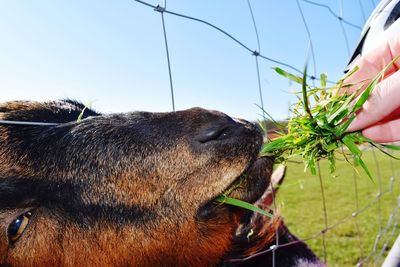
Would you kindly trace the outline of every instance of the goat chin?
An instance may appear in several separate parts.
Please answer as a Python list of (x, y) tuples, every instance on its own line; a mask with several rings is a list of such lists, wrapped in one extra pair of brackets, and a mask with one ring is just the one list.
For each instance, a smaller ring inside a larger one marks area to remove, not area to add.
[[(289, 266), (308, 267), (319, 267), (326, 266), (313, 252), (307, 245), (292, 234), (282, 220), (281, 216), (276, 212), (272, 219), (257, 213), (249, 213), (242, 220), (236, 231), (232, 246), (230, 250), (225, 256), (221, 266), (250, 266), (254, 267), (261, 266), (275, 266), (284, 267)], [(269, 186), (262, 196), (253, 204), (265, 210), (270, 210), (273, 205), (273, 200), (276, 193), (285, 176), (286, 168), (280, 165), (272, 174)]]
[[(326, 266), (313, 252), (306, 244), (291, 233), (284, 223), (281, 217), (277, 215), (270, 219), (260, 214), (254, 213), (249, 217), (247, 222), (242, 223), (237, 230), (231, 251), (226, 256), (226, 258), (222, 266), (273, 266), (273, 262), (275, 262), (274, 266), (287, 267), (285, 266), (312, 267), (319, 267)], [(279, 246), (275, 247), (278, 241)]]

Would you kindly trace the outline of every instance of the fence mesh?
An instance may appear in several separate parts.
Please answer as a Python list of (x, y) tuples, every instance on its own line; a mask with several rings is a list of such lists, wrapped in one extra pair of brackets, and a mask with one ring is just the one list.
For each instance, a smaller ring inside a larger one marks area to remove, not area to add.
[[(352, 188), (348, 188), (341, 194), (354, 194), (354, 203), (347, 203), (351, 210), (345, 218), (338, 218), (331, 214), (326, 200), (336, 197), (325, 193), (326, 181), (333, 178), (323, 173), (322, 167), (318, 163), (318, 176), (316, 177), (320, 193), (322, 228), (313, 227), (313, 234), (306, 236), (300, 236), (302, 240), (284, 244), (279, 244), (279, 240), (276, 240), (275, 245), (261, 253), (273, 252), (280, 247), (286, 247), (302, 241), (306, 242), (312, 245), (314, 241), (322, 240), (318, 250), (320, 258), (333, 267), (337, 264), (334, 258), (329, 255), (330, 240), (329, 235), (343, 225), (349, 225), (354, 231), (358, 253), (354, 253), (349, 265), (366, 266), (380, 265), (393, 242), (399, 232), (399, 222), (400, 194), (399, 164), (391, 159), (389, 166), (382, 166), (382, 158), (378, 158), (377, 153), (373, 148), (367, 147), (364, 152), (372, 155), (371, 164), (375, 165), (376, 177), (375, 185), (371, 184), (372, 191), (370, 192), (369, 201), (365, 203), (365, 196), (360, 196), (360, 180), (358, 172), (348, 167), (347, 171), (351, 173)], [(164, 36), (172, 102), (172, 109), (175, 110), (174, 99), (174, 91), (171, 70), (172, 69), (168, 47), (166, 24), (164, 18), (165, 14), (200, 23), (217, 31), (244, 49), (248, 51), (250, 56), (255, 56), (255, 75), (257, 80), (259, 99), (259, 104), (262, 109), (266, 109), (263, 97), (263, 89), (260, 72), (260, 60), (264, 60), (298, 73), (302, 72), (299, 67), (269, 56), (261, 50), (261, 43), (259, 35), (258, 24), (253, 9), (252, 2), (247, 0), (248, 14), (252, 21), (256, 45), (254, 49), (221, 28), (205, 20), (176, 12), (166, 8), (166, 2), (156, 5), (140, 0), (134, 0), (139, 4), (144, 5), (153, 10), (160, 13), (162, 18), (162, 25)], [(348, 30), (355, 30), (361, 32), (362, 27), (345, 18), (344, 4), (342, 0), (338, 1), (339, 12), (335, 12), (333, 7), (327, 4), (309, 0), (296, 0), (298, 10), (308, 37), (312, 69), (312, 74), (307, 77), (314, 82), (318, 80), (317, 76), (318, 70), (313, 35), (308, 25), (307, 15), (303, 11), (303, 6), (310, 5), (321, 10), (336, 20), (341, 30), (343, 41), (343, 45), (349, 56), (354, 45), (350, 43), (348, 36)], [(362, 218), (366, 213), (374, 219), (368, 222), (378, 226), (374, 233), (364, 231), (365, 219)], [(367, 18), (365, 2), (358, 0), (359, 8), (364, 24)], [(304, 189), (306, 182), (301, 180), (291, 184), (289, 180), (281, 187), (298, 186)], [(391, 212), (385, 215), (382, 209), (382, 205), (388, 205), (388, 201), (382, 202), (382, 198), (389, 198)], [(373, 244), (367, 244), (363, 238), (366, 234), (375, 236)], [(390, 169), (390, 177), (382, 174), (381, 168)], [(376, 6), (375, 0), (371, 0), (369, 9)], [(274, 201), (273, 208), (277, 210), (279, 201)], [(236, 262), (243, 262), (249, 259), (237, 259)], [(308, 178), (308, 183), (313, 183), (312, 178)], [(275, 266), (275, 260), (270, 265)], [(344, 266), (340, 262), (337, 266)], [(302, 193), (307, 194), (306, 189)]]
[[(261, 253), (274, 252), (278, 248), (290, 246), (303, 241), (307, 243), (315, 249), (319, 257), (330, 265), (345, 266), (334, 258), (342, 251), (331, 251), (331, 234), (336, 234), (342, 226), (349, 227), (351, 234), (347, 237), (352, 239), (352, 249), (357, 252), (352, 253), (352, 259), (346, 259), (348, 265), (367, 266), (379, 266), (383, 261), (390, 247), (399, 233), (400, 191), (400, 167), (398, 162), (388, 158), (384, 158), (371, 147), (365, 147), (364, 152), (368, 155), (369, 164), (375, 166), (375, 183), (370, 183), (367, 190), (364, 181), (367, 177), (360, 177), (356, 170), (349, 167), (343, 170), (350, 185), (345, 188), (341, 187), (336, 196), (332, 194), (332, 183), (339, 188), (338, 183), (342, 182), (325, 173), (326, 167), (323, 162), (318, 163), (318, 177), (290, 177), (290, 172), (286, 181), (279, 190), (287, 190), (291, 194), (293, 188), (303, 196), (307, 195), (307, 189), (316, 188), (319, 192), (320, 211), (315, 211), (314, 217), (319, 217), (319, 226), (311, 225), (307, 231), (296, 226), (295, 222), (287, 221), (288, 225), (292, 225), (301, 240), (283, 244), (276, 240), (275, 245)], [(221, 34), (221, 38), (227, 38), (249, 53), (254, 59), (255, 65), (254, 69), (259, 99), (259, 104), (262, 109), (269, 109), (265, 105), (263, 95), (264, 91), (260, 69), (260, 64), (264, 61), (280, 66), (300, 74), (302, 72), (300, 66), (295, 66), (276, 58), (270, 57), (267, 52), (261, 51), (262, 45), (260, 37), (258, 21), (261, 19), (256, 17), (252, 1), (246, 0), (248, 9), (243, 12), (252, 22), (256, 47), (252, 48), (243, 41), (216, 25), (205, 20), (177, 12), (168, 9), (166, 0), (157, 5), (141, 0), (133, 0), (139, 5), (143, 5), (161, 17), (161, 27), (164, 41), (171, 100), (171, 109), (175, 112), (175, 98), (173, 74), (174, 66), (171, 60), (174, 56), (169, 50), (168, 29), (168, 16), (172, 16), (198, 23), (210, 28)], [(361, 32), (361, 27), (345, 17), (345, 12), (343, 0), (339, 0), (335, 8), (321, 1), (301, 0), (296, 0), (297, 8), (300, 15), (307, 35), (313, 73), (307, 77), (314, 82), (318, 80), (317, 74), (320, 70), (317, 66), (316, 44), (309, 26), (307, 14), (303, 10), (307, 5), (318, 9), (336, 20), (341, 30), (344, 48), (350, 56), (352, 45), (348, 37), (348, 30)], [(360, 12), (365, 23), (368, 15), (366, 10), (370, 10), (377, 5), (374, 0), (369, 2), (358, 0)], [(278, 197), (273, 206), (276, 213), (280, 208), (285, 216), (287, 199)], [(352, 195), (353, 201), (342, 206), (339, 201), (342, 194)], [(5, 124), (53, 125), (48, 123), (0, 121)], [(344, 209), (349, 210), (346, 217), (337, 217), (335, 210)], [(366, 236), (373, 237), (373, 242), (366, 241)], [(304, 212), (300, 209), (297, 216), (303, 216)], [(248, 259), (237, 259), (236, 262), (243, 262)], [(274, 259), (270, 265), (275, 266)], [(310, 218), (296, 218), (306, 220)], [(340, 159), (344, 161), (349, 159)]]

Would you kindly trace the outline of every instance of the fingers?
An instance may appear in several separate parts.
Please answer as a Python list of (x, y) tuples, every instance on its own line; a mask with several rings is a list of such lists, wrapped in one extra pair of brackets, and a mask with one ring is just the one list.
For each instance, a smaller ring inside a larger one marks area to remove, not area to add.
[(371, 139), (379, 143), (384, 143), (400, 141), (400, 119), (396, 119), (382, 124), (378, 124), (368, 128), (362, 131), (362, 134), (366, 137)]
[[(384, 67), (392, 61), (394, 57), (400, 54), (400, 34), (396, 38), (390, 39), (385, 41), (375, 49), (369, 53), (360, 58), (356, 63), (359, 68), (353, 75), (346, 79), (346, 84), (356, 84), (361, 82), (370, 80), (376, 76)], [(400, 65), (399, 60), (392, 65), (387, 69), (386, 75), (390, 74), (394, 72), (399, 69)]]
[(370, 126), (380, 121), (396, 110), (400, 105), (400, 70), (379, 83), (371, 94), (367, 101), (365, 103), (353, 122), (352, 122), (347, 130), (348, 132), (360, 130)]

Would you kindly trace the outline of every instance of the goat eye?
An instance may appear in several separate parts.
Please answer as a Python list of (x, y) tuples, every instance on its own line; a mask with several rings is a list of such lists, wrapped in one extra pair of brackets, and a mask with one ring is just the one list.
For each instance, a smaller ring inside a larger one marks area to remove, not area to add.
[(25, 213), (16, 218), (9, 226), (8, 231), (8, 237), (11, 242), (14, 242), (18, 240), (25, 230), (27, 226), (32, 215), (31, 212), (25, 212)]

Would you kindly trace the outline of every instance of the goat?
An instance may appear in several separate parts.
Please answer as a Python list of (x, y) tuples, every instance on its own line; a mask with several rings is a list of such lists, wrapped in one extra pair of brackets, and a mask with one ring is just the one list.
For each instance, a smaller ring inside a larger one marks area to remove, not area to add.
[[(240, 225), (237, 229), (234, 243), (236, 249), (230, 251), (230, 258), (224, 266), (274, 266), (287, 266), (310, 267), (321, 267), (326, 266), (308, 247), (305, 243), (292, 234), (284, 223), (281, 217), (277, 216), (271, 221), (266, 217), (258, 213), (253, 213), (250, 220)], [(270, 210), (273, 204), (273, 200), (285, 176), (286, 168), (281, 164), (272, 175), (270, 184), (264, 194), (255, 203), (255, 205), (266, 210)]]
[[(273, 166), (273, 158), (258, 156), (263, 139), (260, 130), (249, 122), (229, 117), (223, 113), (196, 108), (170, 113), (157, 113), (139, 112), (103, 115), (91, 109), (85, 109), (82, 121), (76, 121), (84, 108), (82, 104), (69, 100), (48, 102), (12, 101), (0, 105), (0, 120), (56, 123), (58, 125), (24, 125), (0, 124), (0, 266), (240, 266), (248, 264), (252, 266), (269, 266), (271, 262), (267, 252), (248, 261), (234, 263), (234, 259), (253, 255), (273, 245), (276, 231), (282, 243), (295, 240), (278, 216), (272, 220), (233, 206), (216, 204), (215, 199), (229, 188), (240, 185), (230, 196), (269, 208), (272, 189), (269, 185)], [(287, 251), (276, 250), (278, 266), (318, 264), (318, 259), (304, 244), (300, 243)], [(250, 228), (255, 233), (249, 237)]]

